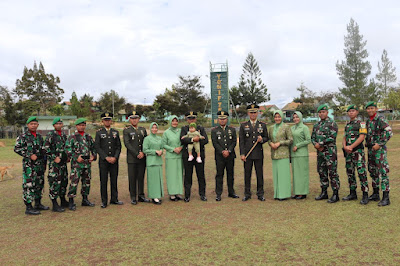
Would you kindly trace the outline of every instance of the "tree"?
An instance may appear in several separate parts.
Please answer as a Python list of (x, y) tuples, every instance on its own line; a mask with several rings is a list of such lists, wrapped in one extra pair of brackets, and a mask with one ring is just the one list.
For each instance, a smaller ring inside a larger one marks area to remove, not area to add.
[(344, 84), (343, 88), (339, 88), (340, 94), (337, 94), (337, 99), (342, 105), (351, 104), (355, 104), (358, 106), (364, 106), (367, 101), (378, 99), (375, 84), (372, 79), (368, 84), (368, 78), (371, 72), (371, 64), (367, 61), (368, 53), (365, 47), (367, 42), (368, 41), (363, 41), (363, 35), (360, 34), (358, 25), (352, 18), (347, 26), (347, 30), (348, 34), (344, 37), (345, 43), (345, 47), (344, 51), (346, 59), (336, 63), (336, 69), (340, 79)]
[(243, 66), (243, 72), (240, 78), (237, 91), (235, 89), (230, 93), (234, 95), (236, 102), (235, 104), (243, 105), (243, 104), (247, 105), (253, 103), (259, 104), (270, 100), (270, 95), (268, 94), (268, 90), (266, 86), (263, 82), (260, 76), (262, 75), (257, 62), (252, 53), (249, 53), (247, 57)]
[(189, 110), (193, 110), (199, 112), (204, 112), (206, 106), (209, 99), (203, 92), (202, 90), (204, 87), (201, 83), (200, 76), (186, 76), (188, 77), (179, 76), (179, 81), (173, 85), (171, 89), (167, 88), (163, 94), (157, 95), (153, 105), (156, 104), (159, 111), (166, 111), (176, 115), (183, 115)]
[(400, 89), (391, 88), (386, 97), (383, 101), (385, 105), (394, 110), (400, 110)]
[(33, 69), (29, 69), (25, 66), (23, 71), (23, 75), (21, 79), (17, 79), (16, 83), (16, 87), (14, 91), (18, 96), (21, 99), (25, 97), (34, 102), (38, 102), (40, 107), (38, 114), (42, 111), (45, 115), (48, 109), (62, 100), (62, 95), (65, 91), (57, 85), (60, 83), (60, 78), (51, 74), (46, 74), (45, 70), (41, 61), (38, 68), (36, 62), (34, 63)]
[(114, 112), (115, 112), (114, 116), (116, 116), (121, 109), (123, 109), (126, 103), (126, 99), (124, 97), (120, 97), (116, 91), (112, 90), (110, 92), (102, 93), (98, 101), (101, 111), (106, 112), (106, 111), (111, 112), (113, 111), (113, 97), (114, 99)]
[(231, 101), (233, 104), (232, 108), (236, 108), (238, 106), (242, 104), (242, 100), (240, 92), (238, 87), (237, 86), (233, 86), (229, 91), (229, 94)]
[(391, 84), (395, 83), (397, 80), (396, 73), (396, 69), (392, 64), (390, 60), (387, 55), (387, 52), (384, 48), (381, 58), (381, 62), (382, 63), (378, 62), (378, 67), (379, 73), (376, 74), (377, 85), (379, 89), (379, 93), (381, 98), (384, 99), (386, 98), (390, 88), (392, 88)]
[(71, 96), (70, 102), (71, 104), (70, 108), (72, 115), (74, 115), (78, 117), (81, 117), (81, 105), (79, 101), (75, 92), (73, 91), (72, 95)]
[(65, 113), (64, 107), (60, 104), (55, 104), (57, 105), (52, 106), (49, 110), (52, 115), (59, 116), (63, 116)]

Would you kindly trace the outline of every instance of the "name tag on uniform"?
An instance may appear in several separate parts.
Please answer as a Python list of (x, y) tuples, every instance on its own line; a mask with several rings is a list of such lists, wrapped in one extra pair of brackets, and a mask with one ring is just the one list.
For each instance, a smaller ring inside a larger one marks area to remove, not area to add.
[(216, 132), (217, 135), (221, 135), (221, 132), (219, 131)]

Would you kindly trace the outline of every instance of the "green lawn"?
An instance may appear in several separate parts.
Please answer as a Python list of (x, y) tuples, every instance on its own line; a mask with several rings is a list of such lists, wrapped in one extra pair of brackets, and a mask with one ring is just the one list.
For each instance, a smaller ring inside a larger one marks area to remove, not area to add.
[[(358, 201), (333, 203), (318, 202), (313, 199), (320, 191), (316, 167), (316, 154), (310, 147), (310, 196), (304, 201), (291, 200), (282, 202), (274, 201), (270, 153), (266, 146), (264, 167), (266, 198), (265, 203), (254, 199), (244, 203), (239, 199), (227, 198), (226, 180), (224, 184), (224, 194), (221, 202), (215, 202), (215, 167), (212, 143), (206, 146), (206, 157), (207, 202), (199, 201), (197, 181), (194, 176), (191, 203), (170, 202), (166, 196), (162, 205), (146, 204), (130, 205), (129, 196), (125, 147), (120, 162), (119, 199), (126, 203), (122, 206), (110, 206), (105, 209), (100, 209), (100, 188), (97, 161), (92, 168), (92, 187), (89, 199), (97, 203), (95, 208), (77, 206), (77, 212), (54, 213), (50, 211), (43, 211), (41, 216), (28, 216), (24, 214), (21, 183), (21, 158), (13, 152), (14, 140), (0, 140), (6, 144), (5, 148), (0, 148), (0, 166), (16, 164), (11, 171), (15, 178), (0, 182), (0, 264), (131, 264), (283, 264), (377, 264), (400, 265), (400, 217), (399, 180), (400, 168), (397, 162), (397, 154), (400, 150), (400, 124), (394, 124), (395, 134), (389, 145), (391, 205), (387, 207), (378, 207), (376, 201), (362, 207)], [(235, 191), (242, 197), (244, 188), (242, 163), (237, 158), (235, 168)], [(340, 197), (346, 196), (349, 190), (341, 150), (339, 156), (339, 172), (341, 183)], [(43, 201), (49, 206), (47, 177)], [(338, 144), (343, 136), (343, 125), (341, 123)], [(252, 190), (255, 195), (255, 178), (253, 173)], [(78, 204), (82, 197), (77, 196)], [(361, 198), (360, 188), (357, 195)]]

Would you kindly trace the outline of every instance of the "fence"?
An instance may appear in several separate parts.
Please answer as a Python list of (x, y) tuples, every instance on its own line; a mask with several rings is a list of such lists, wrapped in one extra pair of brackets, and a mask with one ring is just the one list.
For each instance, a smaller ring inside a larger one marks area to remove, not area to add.
[(0, 139), (16, 139), (23, 131), (23, 129), (21, 128), (17, 128), (9, 126), (5, 126), (7, 127), (0, 127)]

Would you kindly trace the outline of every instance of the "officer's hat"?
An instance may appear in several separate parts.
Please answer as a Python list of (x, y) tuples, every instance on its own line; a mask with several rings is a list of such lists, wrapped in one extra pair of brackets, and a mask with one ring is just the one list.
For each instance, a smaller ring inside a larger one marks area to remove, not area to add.
[(52, 123), (52, 125), (55, 125), (57, 123), (63, 123), (63, 121), (60, 117), (56, 117), (56, 119), (55, 117)]
[(217, 114), (218, 118), (221, 119), (225, 119), (229, 117), (229, 113), (225, 111), (218, 111)]
[(26, 122), (26, 124), (29, 124), (31, 122), (35, 122), (33, 121), (38, 122), (37, 117), (36, 116), (32, 116), (28, 118)]
[(323, 104), (319, 106), (317, 110), (317, 112), (321, 111), (322, 110), (326, 110), (327, 111), (329, 107), (328, 106), (327, 104)]
[(365, 108), (367, 108), (371, 106), (377, 107), (377, 103), (373, 101), (369, 101), (366, 105)]
[(257, 112), (259, 110), (259, 106), (256, 104), (251, 104), (246, 107), (248, 108), (246, 108), (248, 112), (253, 113)]
[(113, 113), (107, 112), (101, 114), (101, 119), (104, 120), (111, 120), (113, 117)]
[(348, 112), (353, 109), (358, 111), (358, 109), (356, 105), (353, 104), (349, 106), (348, 107), (346, 111), (347, 112)]
[(74, 124), (77, 125), (82, 124), (82, 123), (86, 124), (86, 119), (84, 118), (80, 118), (76, 120)]
[(188, 112), (184, 115), (188, 118), (197, 118), (197, 112), (193, 111), (190, 111)]
[(134, 110), (135, 111), (133, 111), (129, 114), (129, 118), (131, 119), (140, 117), (142, 115), (140, 113)]

